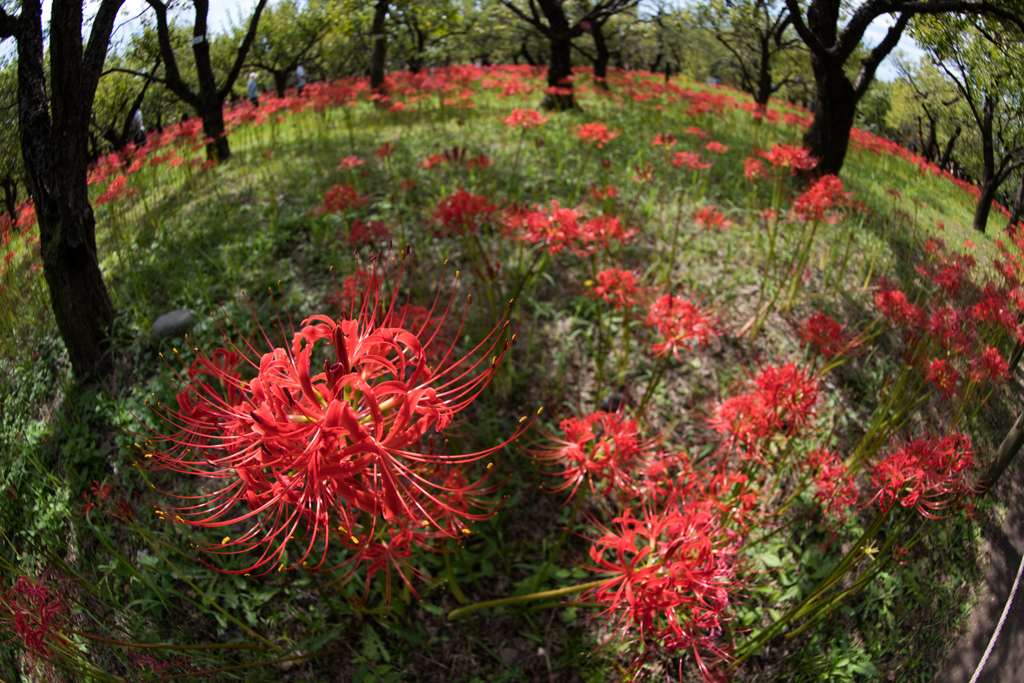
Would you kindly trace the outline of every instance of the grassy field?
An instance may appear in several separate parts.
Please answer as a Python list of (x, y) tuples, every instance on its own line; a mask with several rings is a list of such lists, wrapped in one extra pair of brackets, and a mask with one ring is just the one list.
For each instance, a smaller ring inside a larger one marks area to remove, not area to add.
[[(29, 208), (9, 231), (2, 281), (0, 495), (0, 627), (13, 638), (0, 647), (0, 677), (6, 680), (552, 681), (726, 678), (739, 681), (928, 680), (966, 613), (980, 575), (979, 538), (1000, 496), (972, 490), (1013, 418), (1007, 363), (1018, 337), (1020, 247), (993, 217), (988, 236), (971, 233), (972, 191), (887, 141), (856, 131), (841, 180), (801, 181), (799, 141), (810, 115), (781, 103), (759, 112), (741, 93), (632, 72), (615, 73), (606, 92), (579, 73), (576, 112), (538, 114), (544, 87), (539, 72), (517, 66), (392, 75), (382, 100), (362, 80), (315, 84), (306, 96), (228, 109), (232, 160), (208, 164), (195, 120), (153, 136), (147, 148), (102, 158), (91, 175), (102, 269), (119, 314), (115, 332), (117, 378), (101, 386), (74, 382), (49, 310)], [(155, 338), (148, 330), (160, 315), (181, 307), (198, 318), (187, 337)]]

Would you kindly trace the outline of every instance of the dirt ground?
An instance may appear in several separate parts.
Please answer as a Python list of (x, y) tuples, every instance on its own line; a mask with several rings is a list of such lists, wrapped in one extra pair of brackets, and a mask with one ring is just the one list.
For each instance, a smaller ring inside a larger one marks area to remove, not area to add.
[[(1008, 511), (1001, 524), (990, 524), (984, 534), (990, 560), (978, 598), (965, 631), (947, 653), (935, 683), (967, 683), (973, 675), (995, 629), (1011, 590), (1024, 550), (1024, 461), (1019, 454), (1014, 471), (1006, 473), (1009, 479), (1007, 488), (998, 491), (1002, 500), (1007, 503)], [(1009, 613), (991, 654), (986, 662), (978, 679), (979, 683), (1005, 683), (1024, 681), (1024, 586), (1017, 591)]]

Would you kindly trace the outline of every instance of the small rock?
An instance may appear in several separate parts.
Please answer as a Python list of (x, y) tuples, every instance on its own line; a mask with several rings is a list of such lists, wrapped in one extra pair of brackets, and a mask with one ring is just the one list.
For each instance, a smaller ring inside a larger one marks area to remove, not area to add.
[(499, 655), (503, 663), (507, 666), (511, 666), (520, 658), (520, 653), (516, 648), (507, 647), (499, 649)]
[(196, 322), (196, 317), (192, 312), (186, 309), (178, 309), (160, 316), (153, 324), (150, 331), (152, 336), (160, 338), (166, 338), (179, 336), (183, 336)]

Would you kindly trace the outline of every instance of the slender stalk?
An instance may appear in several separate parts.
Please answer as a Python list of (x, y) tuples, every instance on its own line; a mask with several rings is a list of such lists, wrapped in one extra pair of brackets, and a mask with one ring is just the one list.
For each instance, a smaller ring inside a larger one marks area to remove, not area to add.
[(558, 597), (586, 591), (608, 583), (608, 579), (597, 580), (559, 589), (497, 599), (473, 604), (458, 608), (448, 614), (447, 621), (454, 621), (472, 612), (487, 608), (498, 607), (525, 602)]

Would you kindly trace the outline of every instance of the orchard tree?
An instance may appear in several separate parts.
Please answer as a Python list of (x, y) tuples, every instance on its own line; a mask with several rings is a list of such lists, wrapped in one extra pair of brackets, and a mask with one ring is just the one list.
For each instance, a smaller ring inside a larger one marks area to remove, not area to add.
[[(140, 109), (153, 80), (142, 78), (142, 82), (123, 71), (122, 67), (132, 66), (125, 56), (112, 54), (108, 58), (105, 70), (100, 80), (90, 118), (92, 129), (108, 142), (114, 150), (122, 150), (132, 138), (132, 122), (135, 110)], [(159, 67), (159, 57), (155, 63), (142, 72), (154, 73)]]
[(973, 220), (974, 230), (985, 232), (992, 203), (1004, 182), (1019, 168), (1024, 168), (1024, 101), (1020, 98), (1024, 88), (1024, 78), (1020, 72), (1024, 59), (1023, 42), (999, 34), (979, 22), (960, 16), (933, 17), (921, 25), (914, 35), (926, 45), (940, 68), (955, 86), (974, 122), (981, 149), (980, 159), (977, 164), (980, 194)]
[[(248, 55), (247, 65), (269, 72), (274, 80), (276, 92), (279, 97), (284, 97), (288, 77), (300, 64), (314, 56), (314, 51), (331, 29), (333, 4), (322, 0), (310, 0), (303, 4), (293, 0), (280, 0), (276, 4), (267, 9), (260, 20), (259, 29)], [(245, 31), (241, 26), (233, 30), (237, 42), (244, 40)]]
[(370, 85), (372, 90), (378, 92), (382, 89), (384, 82), (387, 44), (385, 30), (385, 23), (389, 9), (389, 4), (387, 0), (377, 0), (374, 6), (374, 12), (371, 27), (372, 52), (370, 70)]
[(12, 62), (0, 69), (0, 187), (3, 191), (3, 209), (9, 216), (12, 225), (17, 221), (18, 189), (24, 182), (24, 172), (18, 135), (18, 119), (17, 76), (16, 65)]
[[(804, 144), (820, 162), (814, 172), (821, 174), (839, 174), (844, 161), (857, 105), (867, 91), (880, 64), (896, 46), (914, 16), (959, 13), (991, 16), (1002, 20), (1005, 30), (1024, 30), (1024, 0), (870, 0), (857, 4), (836, 0), (785, 0), (794, 28), (810, 51), (816, 91), (816, 104), (813, 121), (804, 136)], [(857, 49), (871, 23), (886, 15), (894, 21), (882, 40), (861, 59), (859, 67), (852, 68)], [(856, 73), (852, 78), (847, 71)]]
[[(501, 0), (503, 6), (546, 37), (550, 44), (550, 55), (547, 77), (549, 92), (543, 103), (544, 108), (559, 111), (575, 108), (576, 104), (572, 92), (572, 41), (580, 36), (596, 23), (603, 24), (609, 17), (636, 6), (639, 0), (600, 0), (592, 4), (583, 0), (574, 3), (563, 0), (527, 0), (524, 8), (511, 0)], [(568, 13), (566, 4), (570, 5)]]
[(239, 46), (233, 63), (220, 86), (217, 85), (210, 49), (211, 39), (208, 24), (209, 0), (192, 0), (194, 19), (191, 44), (198, 85), (198, 90), (183, 78), (172, 40), (172, 29), (168, 14), (172, 3), (159, 0), (146, 0), (155, 14), (158, 43), (165, 73), (162, 78), (140, 73), (136, 75), (160, 82), (194, 110), (201, 119), (205, 136), (211, 141), (206, 147), (208, 160), (227, 161), (231, 153), (225, 131), (222, 107), (240, 73), (256, 35), (260, 17), (268, 0), (259, 0), (248, 22), (248, 28)]
[[(741, 88), (752, 95), (758, 104), (766, 105), (773, 94), (785, 86), (796, 83), (801, 74), (796, 59), (785, 60), (789, 53), (801, 51), (804, 46), (792, 27), (790, 11), (783, 2), (770, 0), (707, 0), (697, 9), (696, 22), (712, 31), (715, 38), (730, 54), (730, 67), (737, 73)], [(781, 65), (782, 75), (777, 74)]]
[(960, 118), (961, 106), (961, 97), (955, 86), (945, 74), (929, 61), (913, 64), (901, 60), (896, 63), (901, 77), (892, 84), (891, 106), (886, 122), (893, 128), (898, 130), (903, 138), (914, 137), (921, 143), (920, 153), (923, 157), (944, 169), (948, 168), (953, 149), (963, 130), (963, 123)]
[(109, 350), (109, 339), (115, 312), (98, 265), (94, 214), (88, 198), (87, 178), (89, 117), (117, 13), (124, 0), (101, 0), (92, 18), (87, 45), (83, 47), (83, 3), (78, 0), (52, 0), (48, 31), (49, 67), (47, 71), (41, 0), (21, 0), (19, 14), (15, 17), (0, 7), (0, 39), (13, 37), (17, 43), (18, 129), (28, 188), (33, 198), (38, 219), (41, 255), (55, 319), (76, 375), (102, 377), (111, 373), (113, 365)]

